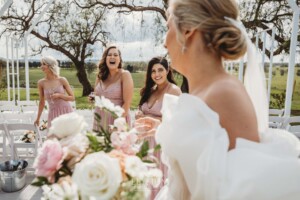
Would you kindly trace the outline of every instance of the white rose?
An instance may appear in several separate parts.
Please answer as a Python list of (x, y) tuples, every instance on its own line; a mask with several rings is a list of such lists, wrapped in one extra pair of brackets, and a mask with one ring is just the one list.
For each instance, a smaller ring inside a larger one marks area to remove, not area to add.
[(146, 174), (147, 180), (147, 182), (153, 186), (155, 188), (156, 188), (160, 185), (162, 178), (162, 171), (160, 169), (154, 168), (149, 170), (148, 170)]
[(128, 174), (132, 177), (138, 178), (142, 179), (147, 171), (147, 169), (146, 165), (142, 162), (140, 158), (136, 156), (128, 156), (125, 161), (125, 172)]
[(87, 137), (85, 135), (81, 134), (76, 134), (75, 136), (71, 136), (67, 137), (64, 138), (59, 141), (62, 147), (63, 147), (64, 159), (68, 161), (67, 166), (71, 169), (73, 169), (74, 165), (81, 160), (81, 158), (85, 155), (87, 150), (89, 146), (89, 141)]
[(74, 172), (72, 176), (72, 180), (77, 184), (80, 191), (83, 196), (88, 196), (96, 198), (98, 200), (105, 200), (110, 199), (115, 196), (119, 188), (122, 181), (122, 177), (121, 170), (118, 159), (109, 156), (103, 152), (99, 152), (87, 155), (81, 162), (76, 164), (75, 167)]
[(65, 114), (58, 117), (53, 120), (49, 131), (49, 135), (53, 134), (57, 136), (58, 138), (62, 138), (79, 133), (83, 131), (87, 126), (87, 123), (85, 122), (83, 117), (79, 115), (75, 112), (70, 112), (72, 113)]
[(126, 119), (122, 117), (120, 117), (114, 120), (114, 126), (118, 128), (116, 129), (119, 131), (124, 131), (128, 128), (127, 127)]

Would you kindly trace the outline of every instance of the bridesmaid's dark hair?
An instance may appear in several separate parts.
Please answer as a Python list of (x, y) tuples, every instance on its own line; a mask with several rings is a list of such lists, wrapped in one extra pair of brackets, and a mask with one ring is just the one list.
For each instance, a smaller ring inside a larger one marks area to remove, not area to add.
[(106, 58), (108, 54), (109, 50), (114, 48), (118, 50), (119, 56), (120, 58), (120, 62), (118, 68), (122, 68), (122, 59), (120, 50), (115, 46), (110, 46), (106, 48), (102, 55), (102, 57), (98, 65), (98, 70), (99, 68), (98, 76), (97, 74), (98, 79), (103, 81), (107, 79), (109, 74), (109, 70), (107, 66), (106, 59)]
[(147, 102), (150, 97), (152, 93), (152, 90), (155, 84), (151, 77), (152, 69), (155, 64), (160, 64), (165, 68), (168, 73), (167, 76), (167, 80), (171, 83), (176, 84), (175, 80), (174, 80), (172, 71), (169, 66), (168, 63), (168, 61), (163, 57), (155, 57), (151, 59), (148, 64), (146, 76), (145, 85), (140, 91), (140, 94), (141, 98), (139, 103), (139, 107), (141, 107), (143, 103)]
[(183, 80), (182, 79), (181, 90), (183, 93), (189, 93), (189, 89), (188, 82), (187, 78), (184, 76), (182, 76)]

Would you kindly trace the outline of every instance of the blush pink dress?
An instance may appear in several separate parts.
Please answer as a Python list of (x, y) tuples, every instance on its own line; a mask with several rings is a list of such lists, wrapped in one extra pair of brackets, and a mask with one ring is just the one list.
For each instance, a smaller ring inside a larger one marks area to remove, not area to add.
[[(156, 117), (161, 118), (162, 116), (161, 111), (163, 100), (161, 99), (162, 100), (157, 100), (150, 108), (148, 102), (143, 103), (141, 107), (142, 108), (140, 108), (144, 115), (152, 117)], [(151, 200), (155, 198), (155, 197), (163, 186), (164, 184), (164, 182), (167, 176), (167, 166), (162, 163), (161, 160), (161, 151), (156, 151), (156, 152), (152, 154), (154, 155), (158, 162), (158, 167), (159, 167), (163, 174), (163, 178), (161, 183), (159, 187), (157, 188), (151, 188), (151, 193), (150, 198)], [(149, 142), (149, 148), (152, 149), (156, 146), (155, 136), (151, 137), (144, 138)]]
[(48, 130), (51, 126), (51, 121), (55, 118), (63, 114), (73, 112), (73, 110), (70, 103), (69, 102), (59, 98), (60, 99), (52, 99), (51, 100), (50, 95), (54, 93), (58, 93), (65, 94), (65, 90), (63, 86), (64, 85), (59, 85), (59, 86), (53, 89), (44, 89), (44, 94), (49, 106), (48, 121)]
[[(114, 83), (111, 84), (105, 88), (104, 89), (102, 81), (101, 81), (96, 85), (95, 90), (95, 95), (98, 96), (103, 96), (108, 99), (114, 104), (122, 107), (124, 103), (123, 96), (122, 83), (120, 78), (119, 80)], [(100, 125), (105, 129), (107, 130), (109, 126), (109, 125), (113, 125), (114, 121), (114, 117), (108, 112), (104, 111), (97, 107), (96, 107), (94, 112), (99, 114), (101, 117), (100, 123), (94, 118), (93, 129), (95, 131), (99, 131), (100, 129)], [(126, 118), (127, 123), (130, 124), (130, 118), (128, 115)]]

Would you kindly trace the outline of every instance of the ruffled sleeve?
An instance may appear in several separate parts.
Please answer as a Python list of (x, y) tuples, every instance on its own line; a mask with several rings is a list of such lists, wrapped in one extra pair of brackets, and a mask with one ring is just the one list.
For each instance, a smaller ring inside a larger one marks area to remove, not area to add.
[(187, 94), (183, 94), (179, 97), (169, 95), (165, 95), (162, 111), (163, 116), (162, 123), (157, 130), (156, 137), (157, 142), (161, 144), (163, 155), (163, 160), (169, 168), (169, 194), (175, 199), (202, 199), (202, 198), (215, 200), (216, 191), (223, 175), (225, 169), (221, 169), (217, 166), (225, 166), (227, 149), (229, 144), (227, 135), (225, 131), (219, 124), (219, 116), (209, 108), (206, 104), (196, 97)]

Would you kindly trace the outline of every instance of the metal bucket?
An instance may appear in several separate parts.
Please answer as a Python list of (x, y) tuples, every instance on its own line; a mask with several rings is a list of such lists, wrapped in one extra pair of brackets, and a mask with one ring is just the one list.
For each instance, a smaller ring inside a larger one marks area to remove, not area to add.
[(28, 162), (24, 160), (11, 160), (0, 164), (0, 179), (1, 189), (5, 192), (13, 192), (17, 191), (21, 189), (25, 186), (26, 180), (26, 169), (28, 165)]

